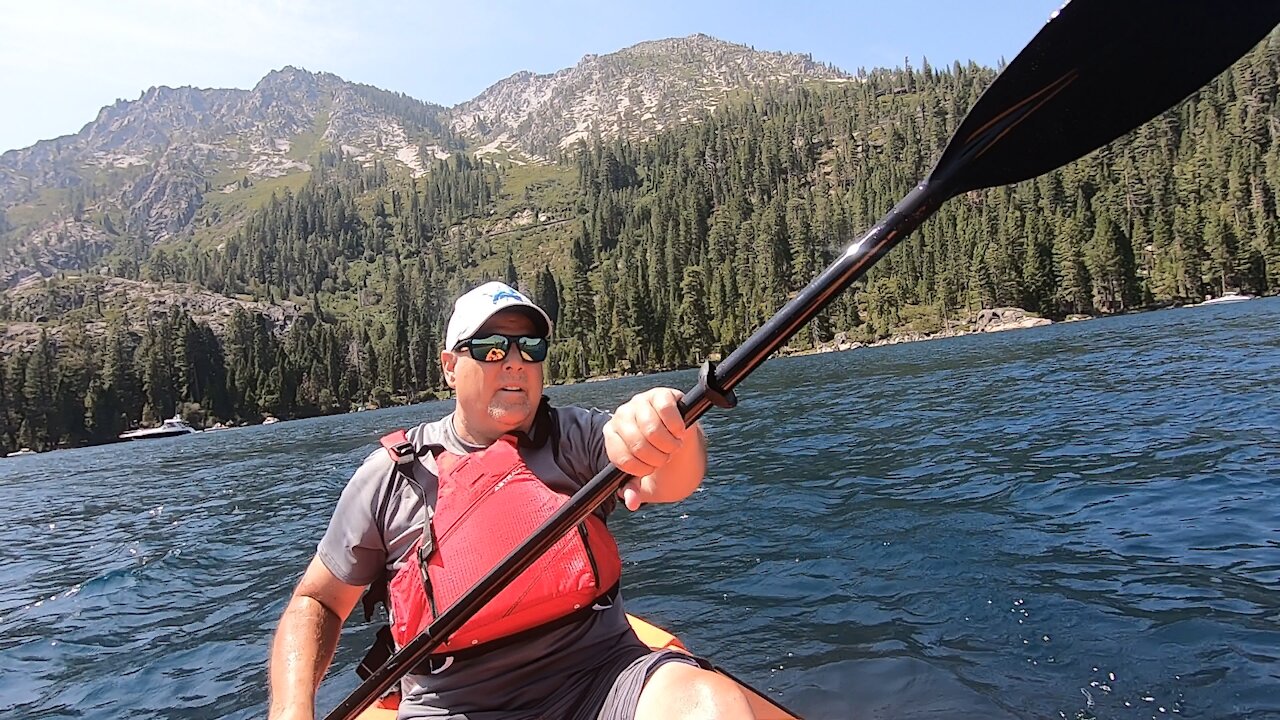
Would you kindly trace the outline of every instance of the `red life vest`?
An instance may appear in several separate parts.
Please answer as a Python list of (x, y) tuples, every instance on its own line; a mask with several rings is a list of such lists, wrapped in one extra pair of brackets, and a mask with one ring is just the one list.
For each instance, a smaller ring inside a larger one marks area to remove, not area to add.
[[(410, 560), (401, 566), (388, 585), (391, 633), (398, 648), (406, 645), (569, 499), (549, 487), (532, 472), (520, 456), (513, 436), (504, 436), (486, 449), (460, 456), (441, 450), (436, 455), (438, 487), (436, 507), (428, 508), (423, 536), (410, 548)], [(621, 559), (615, 542), (603, 520), (593, 513), (575, 530), (568, 533), (470, 619), (435, 652), (446, 655), (520, 633), (590, 609), (601, 598), (615, 591), (621, 575)], [(403, 431), (383, 437), (382, 443), (399, 465), (417, 457)]]

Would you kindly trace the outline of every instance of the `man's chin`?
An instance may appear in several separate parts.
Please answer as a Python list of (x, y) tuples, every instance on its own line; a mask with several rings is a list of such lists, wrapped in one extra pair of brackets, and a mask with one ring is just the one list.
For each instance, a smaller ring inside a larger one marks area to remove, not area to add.
[(522, 427), (531, 419), (536, 408), (526, 397), (506, 399), (495, 398), (489, 407), (489, 416), (496, 422), (508, 428), (517, 429)]

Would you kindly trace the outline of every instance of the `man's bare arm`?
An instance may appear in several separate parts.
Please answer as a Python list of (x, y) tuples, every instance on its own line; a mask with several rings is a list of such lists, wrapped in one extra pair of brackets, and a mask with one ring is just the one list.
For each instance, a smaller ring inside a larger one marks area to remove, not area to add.
[(365, 588), (341, 582), (316, 556), (307, 568), (282, 616), (276, 631), (269, 664), (270, 701), (269, 718), (276, 720), (299, 718), (313, 719), (315, 714), (315, 693), (333, 657), (343, 624)]

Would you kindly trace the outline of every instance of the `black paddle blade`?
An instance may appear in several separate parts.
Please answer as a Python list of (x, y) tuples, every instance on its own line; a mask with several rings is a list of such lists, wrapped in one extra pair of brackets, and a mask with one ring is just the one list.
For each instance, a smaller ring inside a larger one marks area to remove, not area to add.
[(1075, 0), (1061, 8), (988, 88), (957, 131), (929, 179), (952, 195), (969, 190), (1008, 184), (1035, 177), (1078, 158), (1114, 140), (1176, 104), (1231, 65), (1280, 22), (1280, 0)]

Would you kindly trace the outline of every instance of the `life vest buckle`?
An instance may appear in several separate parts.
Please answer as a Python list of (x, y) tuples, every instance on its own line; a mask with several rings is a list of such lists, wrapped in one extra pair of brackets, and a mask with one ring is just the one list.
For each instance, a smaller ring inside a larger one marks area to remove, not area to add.
[(397, 465), (403, 465), (415, 459), (417, 455), (416, 447), (408, 439), (405, 430), (401, 429), (386, 435), (380, 438), (380, 443)]

